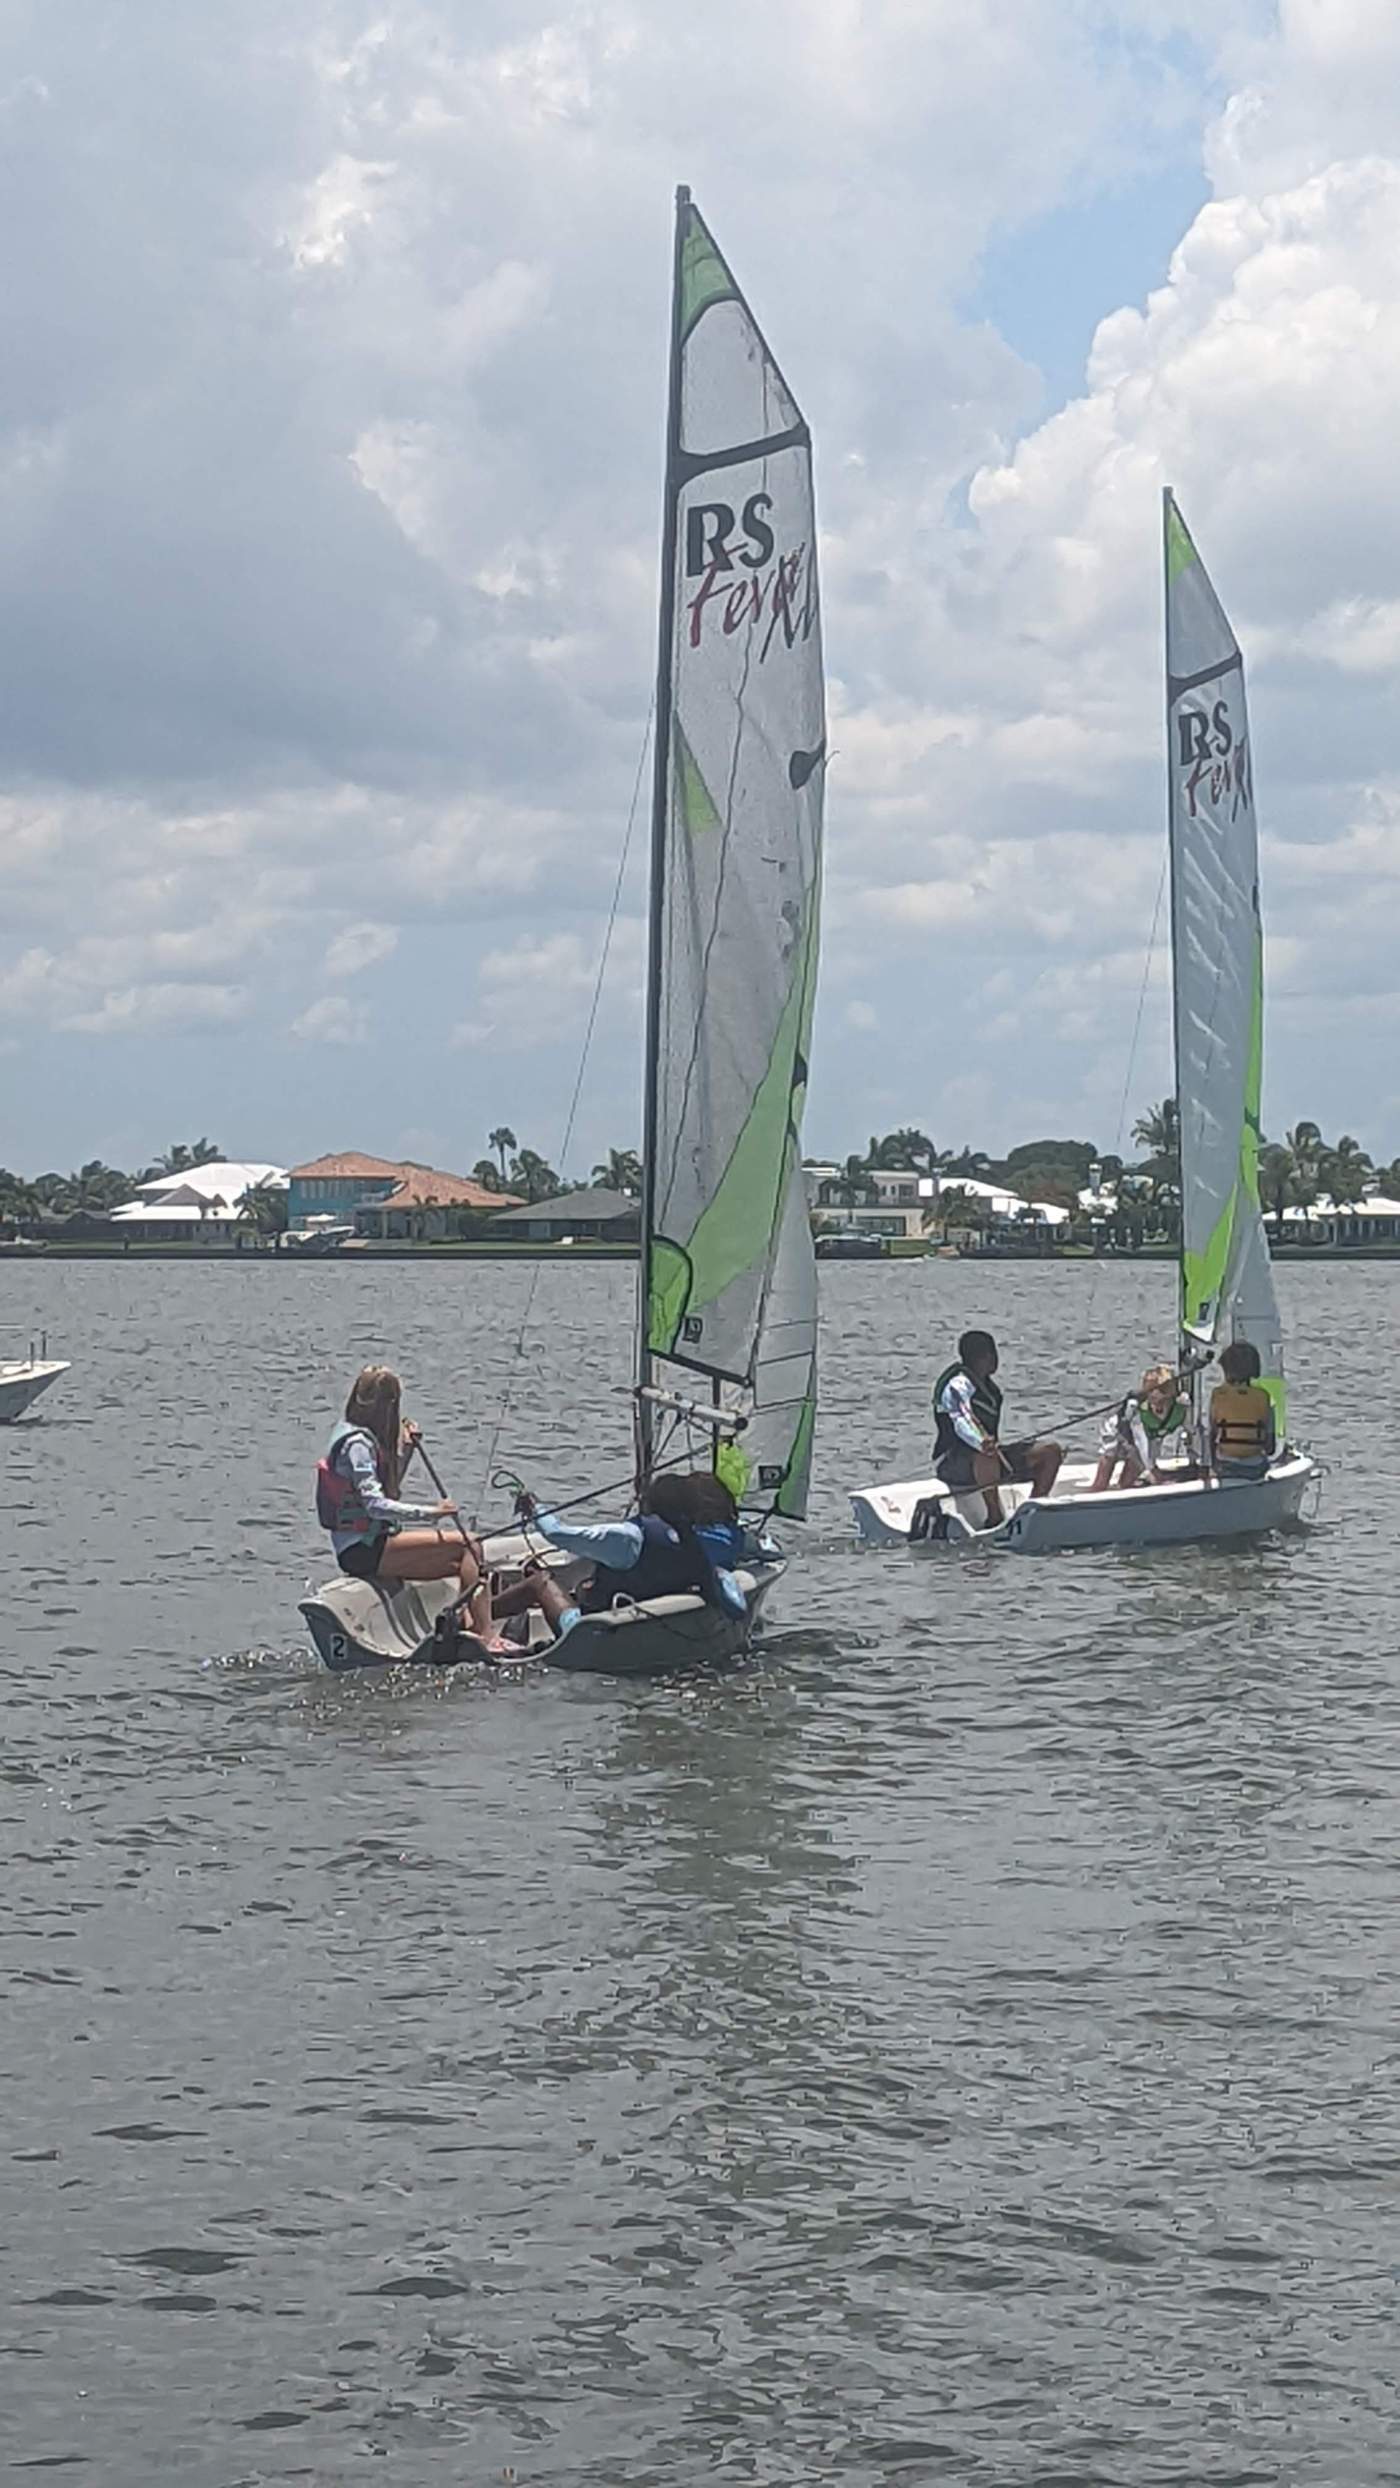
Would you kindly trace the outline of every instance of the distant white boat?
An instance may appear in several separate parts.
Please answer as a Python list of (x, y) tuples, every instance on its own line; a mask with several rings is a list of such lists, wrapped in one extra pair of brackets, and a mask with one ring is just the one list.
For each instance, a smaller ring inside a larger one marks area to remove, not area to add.
[(1182, 1370), (1191, 1374), (1193, 1444), (1201, 1449), (1200, 1368), (1229, 1341), (1247, 1341), (1259, 1351), (1262, 1384), (1273, 1402), (1280, 1450), (1263, 1478), (1223, 1482), (1168, 1474), (1160, 1485), (1094, 1494), (1091, 1467), (1065, 1465), (1046, 1499), (1002, 1487), (1003, 1523), (988, 1527), (982, 1495), (955, 1495), (936, 1477), (854, 1489), (850, 1498), (859, 1534), (869, 1542), (1001, 1545), (1019, 1553), (1239, 1537), (1296, 1523), (1316, 1464), (1286, 1443), (1282, 1334), (1258, 1192), (1263, 997), (1257, 829), (1242, 652), (1170, 491), (1164, 497), (1168, 775), (1174, 1025), (1181, 1168), (1180, 1332)]
[(70, 1361), (49, 1359), (47, 1355), (47, 1335), (41, 1337), (38, 1356), (31, 1341), (25, 1359), (0, 1360), (0, 1424), (7, 1424), (22, 1416), (59, 1376), (70, 1369)]

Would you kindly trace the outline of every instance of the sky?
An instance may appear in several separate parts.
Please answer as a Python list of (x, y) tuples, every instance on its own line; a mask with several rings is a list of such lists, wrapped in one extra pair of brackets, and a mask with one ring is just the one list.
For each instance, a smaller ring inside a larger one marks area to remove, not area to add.
[(0, 201), (24, 247), (9, 269), (0, 446), (0, 1163), (31, 1174), (97, 1157), (132, 1167), (175, 1139), (209, 1134), (234, 1157), (283, 1163), (349, 1147), (467, 1170), (502, 1121), (558, 1164), (619, 861), (624, 889), (566, 1165), (638, 1141), (646, 803), (634, 810), (652, 689), (671, 191), (689, 181), (803, 402), (816, 442), (830, 717), (827, 911), (806, 1140), (815, 1155), (912, 1121), (947, 1147), (1069, 1135), (1109, 1148), (1170, 1079), (1164, 943), (1159, 500), (1170, 480), (1247, 653), (1267, 928), (1266, 1128), (1308, 1117), (1400, 1154), (1400, 1063), (1391, 923), (1400, 883), (1400, 499), (1392, 481), (1400, 366), (1400, 9), (1374, 0), (706, 0), (248, 1), (214, 13), (174, 0), (15, 0), (0, 28)]

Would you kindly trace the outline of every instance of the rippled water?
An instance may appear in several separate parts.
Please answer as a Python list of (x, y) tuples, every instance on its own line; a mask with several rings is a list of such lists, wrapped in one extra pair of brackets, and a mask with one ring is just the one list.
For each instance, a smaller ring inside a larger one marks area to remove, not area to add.
[(730, 1680), (689, 1690), (576, 1680), (330, 1679), (301, 1653), (294, 1600), (319, 1571), (308, 1474), (352, 1369), (390, 1355), (463, 1502), (474, 1504), (505, 1375), (519, 1397), (500, 1452), (552, 1490), (625, 1471), (628, 1270), (543, 1268), (526, 1356), (510, 1353), (530, 1272), (501, 1266), (280, 1267), (8, 1267), (4, 1319), (46, 1321), (75, 1363), (38, 1422), (0, 1435), (0, 1538), (9, 1588), (4, 1749), (0, 2440), (12, 2469), (66, 2467), (110, 2488), (402, 2483), (984, 2482), (1060, 2488), (1400, 2480), (1397, 2380), (1396, 1529), (1400, 1471), (1390, 1383), (1400, 1342), (1400, 1269), (1282, 1270), (1299, 1429), (1338, 1470), (1308, 1535), (1245, 1550), (1044, 1559), (857, 1553), (846, 1536), (843, 1486), (921, 1460), (928, 1381), (950, 1335), (979, 1316), (998, 1330), (1015, 1425), (1108, 1396), (1171, 1339), (1165, 1267), (827, 1266), (823, 1274), (826, 1401), (816, 1516), (758, 1659)]

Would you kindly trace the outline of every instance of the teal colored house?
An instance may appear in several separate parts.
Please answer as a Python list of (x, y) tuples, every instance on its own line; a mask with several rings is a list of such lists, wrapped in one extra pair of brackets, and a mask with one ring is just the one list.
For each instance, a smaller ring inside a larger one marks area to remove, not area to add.
[(288, 1227), (295, 1230), (311, 1220), (328, 1217), (352, 1225), (357, 1207), (386, 1199), (402, 1183), (406, 1170), (403, 1164), (389, 1162), (358, 1153), (332, 1153), (288, 1171)]

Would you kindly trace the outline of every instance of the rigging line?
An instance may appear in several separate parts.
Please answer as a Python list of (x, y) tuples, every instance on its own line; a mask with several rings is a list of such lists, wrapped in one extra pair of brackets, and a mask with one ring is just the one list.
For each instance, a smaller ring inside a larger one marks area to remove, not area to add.
[[(1140, 1040), (1147, 991), (1157, 939), (1170, 862), (1169, 852), (1163, 852), (1148, 938), (1145, 950), (1131, 1037), (1127, 1052), (1112, 1153), (1121, 1158), (1129, 1099)], [(1088, 1291), (1084, 1329), (1086, 1340), (1093, 1340), (1095, 1305), (1105, 1258), (1101, 1253), (1096, 1259)]]
[[(601, 1002), (602, 991), (620, 906), (656, 712), (654, 694), (641, 745), (624, 837), (581, 1046), (576, 1075), (565, 1124), (557, 1155), (562, 1169), (570, 1147)], [(501, 1400), (483, 1472), (480, 1496), (484, 1501), (504, 1428), (513, 1408), (514, 1376), (523, 1352), (544, 1260), (541, 1256), (533, 1264), (525, 1304), (515, 1338), (512, 1365)]]

